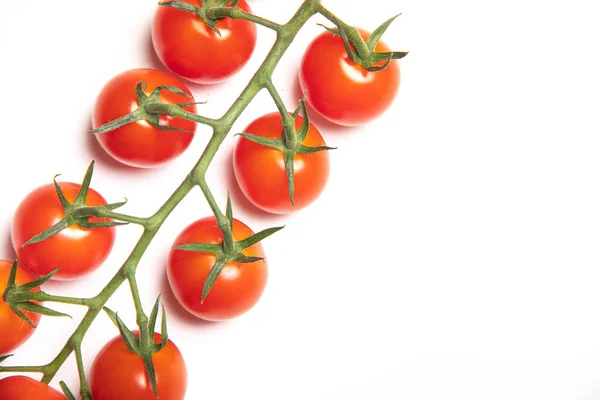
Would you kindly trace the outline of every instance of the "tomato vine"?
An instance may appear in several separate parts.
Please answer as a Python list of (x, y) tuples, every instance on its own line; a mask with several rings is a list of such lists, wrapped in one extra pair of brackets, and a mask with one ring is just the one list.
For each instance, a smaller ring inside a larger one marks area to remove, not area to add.
[[(16, 285), (14, 279), (18, 264), (13, 265), (13, 277), (3, 294), (3, 299), (17, 311), (22, 309), (55, 316), (60, 314), (44, 306), (34, 306), (40, 302), (56, 302), (83, 306), (88, 308), (80, 323), (55, 357), (47, 364), (36, 366), (0, 366), (0, 372), (34, 372), (42, 374), (41, 382), (48, 384), (71, 354), (75, 354), (81, 386), (81, 398), (91, 398), (81, 352), (81, 344), (93, 321), (104, 309), (118, 327), (125, 346), (141, 356), (156, 395), (156, 380), (152, 356), (169, 344), (164, 311), (159, 343), (155, 343), (155, 330), (160, 302), (158, 298), (149, 316), (145, 311), (139, 293), (136, 277), (138, 264), (164, 222), (181, 201), (196, 187), (200, 188), (214, 215), (214, 220), (222, 237), (221, 243), (194, 243), (177, 247), (182, 249), (215, 254), (215, 261), (202, 290), (202, 302), (206, 298), (222, 268), (229, 262), (247, 263), (256, 262), (263, 258), (247, 254), (247, 250), (281, 228), (270, 228), (255, 234), (249, 233), (239, 240), (234, 237), (234, 224), (233, 209), (230, 198), (224, 210), (218, 205), (206, 179), (206, 173), (215, 155), (237, 119), (259, 92), (264, 89), (270, 94), (280, 114), (283, 131), (281, 141), (276, 143), (254, 135), (245, 134), (244, 139), (281, 150), (285, 154), (287, 180), (290, 204), (294, 203), (294, 179), (293, 159), (297, 155), (331, 150), (321, 142), (315, 147), (306, 147), (303, 142), (310, 128), (303, 99), (294, 114), (290, 114), (287, 107), (279, 96), (272, 81), (272, 73), (300, 30), (312, 16), (320, 14), (337, 26), (330, 30), (341, 37), (352, 61), (375, 73), (406, 54), (401, 52), (375, 52), (377, 42), (393, 18), (385, 22), (371, 37), (363, 38), (357, 29), (341, 21), (318, 0), (305, 0), (287, 23), (280, 24), (264, 19), (238, 7), (236, 1), (229, 7), (225, 1), (218, 0), (212, 2), (202, 1), (202, 8), (187, 2), (171, 1), (160, 3), (163, 7), (195, 15), (214, 30), (218, 20), (225, 18), (243, 20), (269, 28), (277, 34), (276, 40), (265, 59), (247, 85), (230, 107), (220, 118), (213, 119), (194, 113), (189, 104), (166, 103), (159, 101), (160, 90), (189, 96), (176, 88), (168, 86), (157, 88), (149, 97), (142, 92), (145, 85), (138, 84), (138, 97), (140, 109), (110, 123), (96, 128), (91, 134), (105, 133), (144, 118), (155, 128), (163, 129), (158, 119), (162, 115), (212, 127), (212, 136), (195, 165), (159, 209), (149, 217), (139, 217), (115, 212), (124, 202), (88, 206), (85, 201), (92, 176), (93, 161), (86, 173), (80, 194), (72, 201), (67, 201), (62, 194), (59, 184), (54, 184), (66, 214), (62, 221), (35, 238), (35, 242), (47, 240), (73, 224), (87, 228), (106, 228), (125, 223), (141, 225), (143, 231), (135, 246), (116, 274), (95, 297), (81, 299), (54, 296), (42, 291), (30, 291), (34, 286), (38, 286), (54, 276), (55, 271), (27, 285)], [(137, 328), (135, 333), (127, 328), (115, 313), (105, 307), (106, 302), (125, 281), (129, 284), (135, 307)], [(305, 123), (295, 123), (301, 110)], [(92, 217), (102, 222), (90, 222)], [(68, 396), (73, 397), (63, 383)]]

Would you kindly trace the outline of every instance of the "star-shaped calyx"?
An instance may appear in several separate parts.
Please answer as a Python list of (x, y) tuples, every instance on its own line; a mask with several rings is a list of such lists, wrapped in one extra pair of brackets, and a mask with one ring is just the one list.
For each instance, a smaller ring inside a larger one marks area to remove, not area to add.
[(57, 195), (64, 210), (64, 217), (58, 222), (49, 228), (35, 235), (22, 245), (25, 246), (40, 242), (49, 238), (57, 234), (63, 230), (73, 225), (77, 225), (83, 228), (102, 228), (128, 224), (124, 222), (114, 221), (89, 221), (90, 217), (98, 216), (99, 210), (103, 209), (108, 210), (114, 210), (126, 204), (126, 201), (108, 204), (100, 206), (86, 206), (86, 200), (89, 189), (94, 168), (94, 161), (92, 161), (87, 170), (79, 191), (72, 203), (66, 199), (61, 188), (54, 177), (54, 184)]
[(375, 72), (383, 70), (395, 59), (401, 59), (409, 53), (407, 52), (394, 51), (384, 52), (376, 52), (375, 49), (382, 36), (394, 20), (401, 14), (397, 14), (386, 21), (371, 33), (371, 34), (365, 42), (357, 29), (346, 24), (335, 18), (333, 18), (336, 28), (323, 27), (332, 33), (342, 38), (348, 57), (355, 63), (360, 65), (368, 71)]
[[(283, 128), (281, 138), (270, 138), (248, 133), (237, 134), (251, 141), (264, 146), (279, 150), (283, 153), (288, 186), (289, 200), (294, 205), (294, 193), (295, 189), (294, 180), (294, 157), (298, 154), (310, 154), (322, 151), (332, 150), (336, 147), (323, 146), (307, 147), (303, 143), (310, 129), (310, 123), (305, 104), (305, 98), (302, 98), (297, 108), (291, 115), (287, 114), (282, 114)], [(303, 118), (301, 127), (297, 130), (295, 128), (295, 120), (298, 115), (302, 110)]]
[[(156, 129), (168, 131), (175, 131), (193, 133), (180, 128), (163, 125), (160, 124), (160, 116), (166, 114), (171, 114), (175, 111), (183, 111), (182, 107), (198, 104), (202, 104), (205, 102), (197, 102), (173, 104), (160, 103), (160, 93), (164, 90), (183, 96), (187, 98), (191, 98), (191, 96), (175, 86), (163, 85), (157, 86), (148, 96), (145, 92), (147, 85), (145, 82), (141, 81), (136, 84), (136, 95), (138, 104), (138, 108), (133, 111), (129, 114), (125, 115), (89, 131), (90, 134), (100, 134), (110, 132), (128, 124), (143, 120), (147, 122)], [(180, 110), (172, 110), (176, 108)]]

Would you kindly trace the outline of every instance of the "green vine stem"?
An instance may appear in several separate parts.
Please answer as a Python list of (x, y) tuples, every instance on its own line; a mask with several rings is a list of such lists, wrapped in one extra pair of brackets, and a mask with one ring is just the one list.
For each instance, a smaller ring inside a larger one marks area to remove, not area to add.
[(78, 373), (80, 381), (80, 393), (82, 400), (86, 400), (91, 398), (90, 391), (88, 386), (86, 377), (85, 373), (85, 369), (83, 361), (83, 357), (81, 347), (81, 343), (76, 341), (73, 345), (73, 349), (75, 353)]
[(128, 223), (136, 224), (145, 227), (149, 224), (149, 218), (143, 218), (137, 217), (115, 212), (111, 210), (104, 208), (98, 208), (97, 212), (93, 215), (100, 218), (108, 218)]
[(133, 299), (136, 311), (136, 320), (137, 324), (140, 328), (140, 335), (141, 341), (148, 341), (149, 335), (154, 334), (147, 331), (149, 330), (143, 328), (147, 327), (148, 317), (144, 311), (140, 296), (135, 273), (131, 272), (127, 277), (130, 287), (130, 289)]
[(243, 19), (268, 28), (273, 30), (276, 32), (280, 32), (284, 29), (282, 25), (273, 22), (269, 20), (253, 14), (248, 13), (237, 7), (228, 8), (222, 7), (217, 8), (209, 9), (206, 13), (209, 18), (214, 19), (218, 19), (222, 18), (229, 17), (233, 19)]
[(27, 297), (28, 300), (32, 300), (38, 302), (51, 302), (67, 304), (75, 305), (88, 306), (88, 307), (93, 303), (93, 299), (89, 298), (82, 298), (70, 297), (58, 296), (52, 295), (42, 291), (30, 293)]
[(290, 147), (294, 145), (296, 140), (295, 122), (295, 118), (290, 116), (283, 100), (280, 96), (277, 90), (272, 81), (267, 81), (265, 87), (275, 103), (282, 117), (284, 139), (287, 147)]
[(0, 372), (34, 372), (43, 374), (41, 381), (49, 384), (72, 352), (75, 352), (81, 385), (81, 393), (84, 397), (89, 391), (85, 376), (81, 353), (81, 343), (91, 325), (109, 299), (125, 281), (129, 283), (135, 306), (138, 325), (140, 329), (141, 341), (153, 333), (148, 331), (148, 317), (143, 310), (135, 277), (138, 264), (158, 231), (170, 214), (195, 186), (199, 186), (217, 220), (218, 225), (223, 233), (225, 250), (229, 246), (235, 246), (228, 214), (221, 211), (206, 181), (206, 172), (217, 151), (241, 114), (260, 91), (266, 89), (273, 99), (283, 117), (284, 125), (290, 125), (289, 141), (294, 139), (294, 119), (289, 114), (272, 81), (273, 71), (300, 30), (310, 18), (317, 14), (321, 14), (327, 19), (341, 23), (333, 14), (321, 5), (320, 0), (305, 0), (290, 20), (283, 25), (275, 23), (237, 8), (216, 7), (206, 11), (210, 18), (222, 18), (227, 17), (244, 19), (271, 29), (277, 33), (276, 40), (262, 64), (238, 97), (224, 114), (218, 120), (191, 113), (176, 105), (156, 104), (149, 104), (145, 111), (154, 114), (166, 114), (173, 117), (187, 119), (209, 126), (213, 129), (212, 136), (196, 164), (176, 189), (156, 212), (149, 217), (143, 218), (118, 213), (104, 207), (80, 207), (73, 212), (78, 216), (83, 217), (92, 215), (126, 223), (133, 223), (143, 227), (143, 231), (132, 251), (117, 273), (94, 298), (78, 299), (50, 295), (43, 292), (30, 293), (30, 299), (86, 306), (88, 309), (78, 326), (52, 361), (45, 365), (37, 366), (0, 366)]
[(339, 26), (345, 29), (353, 43), (357, 52), (361, 57), (365, 57), (369, 54), (369, 50), (366, 45), (362, 40), (358, 31), (353, 27), (336, 17), (334, 14), (321, 4), (319, 4), (318, 11), (320, 14), (334, 24)]

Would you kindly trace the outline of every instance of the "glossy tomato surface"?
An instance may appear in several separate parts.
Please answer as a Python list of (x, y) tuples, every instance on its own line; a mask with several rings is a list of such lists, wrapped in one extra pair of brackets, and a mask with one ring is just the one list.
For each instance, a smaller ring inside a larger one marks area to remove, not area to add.
[[(279, 150), (260, 145), (245, 138), (240, 137), (234, 149), (233, 156), (233, 168), (236, 179), (244, 195), (256, 206), (267, 212), (282, 214), (292, 212), (305, 207), (314, 201), (320, 194), (324, 188), (329, 174), (329, 155), (327, 150), (310, 154), (297, 154), (294, 158), (294, 204), (290, 203), (288, 184), (283, 153)], [(258, 118), (248, 125), (243, 132), (269, 138), (280, 138), (282, 134), (282, 121), (280, 113), (274, 112)], [(307, 147), (325, 146), (325, 143), (319, 131), (311, 123), (309, 131), (303, 143)], [(295, 121), (296, 130), (301, 127), (303, 118), (299, 115)]]
[[(264, 258), (263, 260), (250, 263), (243, 263), (231, 262), (225, 266), (202, 304), (201, 300), (204, 283), (217, 258), (212, 254), (180, 250), (172, 248), (168, 259), (167, 274), (170, 285), (178, 301), (187, 311), (200, 318), (213, 321), (226, 320), (239, 316), (252, 308), (259, 300), (266, 286), (268, 274), (268, 270), (262, 245), (258, 243), (243, 251), (244, 255)], [(207, 217), (193, 223), (183, 230), (174, 242), (173, 247), (181, 244), (194, 243), (207, 243), (218, 244), (222, 243), (222, 233), (218, 228), (214, 217)], [(252, 235), (251, 229), (241, 222), (234, 219), (233, 228), (233, 235), (235, 240), (242, 240)]]
[[(196, 126), (195, 122), (162, 115), (160, 119), (160, 125), (181, 129), (183, 131), (163, 130), (154, 127), (144, 120), (136, 121), (109, 132), (94, 134), (103, 149), (112, 157), (122, 163), (130, 166), (142, 168), (152, 168), (161, 166), (183, 153), (189, 146), (192, 140)], [(132, 69), (124, 72), (116, 76), (105, 85), (98, 96), (95, 103), (92, 116), (93, 130), (109, 122), (129, 114), (139, 107), (136, 91), (137, 82), (146, 82), (146, 88), (144, 92), (149, 96), (157, 86), (175, 86), (190, 96), (193, 95), (182, 80), (166, 72), (150, 69)], [(159, 102), (169, 104), (182, 104), (195, 102), (193, 97), (188, 97), (162, 89)], [(196, 113), (196, 105), (184, 106), (185, 110)]]
[[(93, 362), (89, 376), (90, 389), (94, 400), (155, 400), (156, 398), (150, 382), (147, 377), (146, 371), (142, 360), (140, 356), (129, 351), (121, 337), (117, 336), (108, 342), (100, 351)], [(184, 400), (187, 387), (187, 370), (182, 354), (172, 341), (168, 340), (167, 345), (152, 357), (156, 375), (157, 390), (160, 400)], [(161, 343), (161, 335), (155, 332), (154, 337), (154, 343)]]
[[(19, 346), (29, 338), (33, 334), (34, 329), (10, 309), (2, 297), (7, 285), (8, 280), (12, 265), (12, 261), (0, 260), (0, 355), (4, 355), (8, 354)], [(15, 282), (18, 286), (32, 281), (36, 278), (22, 267), (18, 265)], [(39, 314), (21, 310), (35, 326), (39, 322), (40, 318)], [(39, 291), (38, 287), (30, 291)]]
[[(327, 119), (339, 125), (351, 126), (364, 124), (380, 116), (392, 103), (397, 93), (400, 82), (400, 69), (397, 61), (393, 60), (390, 65), (380, 72), (370, 72), (352, 61), (348, 56), (341, 37), (326, 31), (315, 38), (309, 45), (301, 61), (299, 80), (302, 91), (307, 93), (307, 101), (317, 112)], [(386, 52), (391, 50), (380, 40), (375, 48), (376, 52)], [(367, 40), (369, 33), (363, 30), (359, 30), (363, 39)]]
[[(46, 240), (22, 247), (22, 245), (34, 236), (46, 230), (61, 220), (64, 216), (64, 210), (53, 184), (49, 184), (40, 187), (28, 194), (18, 207), (14, 215), (11, 232), (12, 242), (20, 263), (32, 272), (38, 275), (45, 275), (60, 267), (60, 270), (51, 278), (58, 280), (72, 280), (87, 275), (99, 267), (109, 255), (114, 243), (116, 230), (112, 227), (88, 229), (73, 225)], [(73, 202), (82, 185), (61, 181), (60, 186), (67, 201)], [(91, 187), (87, 196), (86, 205), (91, 206), (103, 205), (107, 204), (104, 198)], [(90, 222), (111, 220), (91, 217)]]
[[(216, 28), (220, 31), (220, 35), (211, 29), (195, 14), (160, 5), (156, 11), (152, 26), (152, 36), (154, 48), (159, 58), (167, 68), (176, 74), (191, 81), (202, 84), (214, 84), (225, 80), (237, 72), (248, 62), (255, 48), (257, 35), (256, 27), (253, 23), (240, 19), (225, 18), (217, 22)], [(240, 0), (237, 6), (250, 14), (251, 10), (245, 0)], [(200, 8), (202, 0), (183, 0)]]
[(11, 376), (0, 380), (0, 400), (65, 400), (67, 399), (62, 393), (43, 383), (25, 376)]

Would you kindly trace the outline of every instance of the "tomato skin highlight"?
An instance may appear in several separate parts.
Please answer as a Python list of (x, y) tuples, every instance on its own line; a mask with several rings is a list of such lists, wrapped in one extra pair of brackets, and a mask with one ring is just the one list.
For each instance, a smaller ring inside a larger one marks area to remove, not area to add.
[(62, 393), (47, 385), (41, 382), (25, 376), (16, 375), (0, 379), (0, 400), (65, 400), (67, 399)]
[[(260, 145), (240, 136), (234, 148), (233, 157), (233, 168), (236, 179), (241, 190), (249, 201), (257, 207), (270, 213), (283, 214), (294, 212), (307, 206), (317, 199), (325, 187), (329, 173), (329, 156), (328, 151), (322, 151), (310, 154), (297, 154), (294, 159), (294, 205), (290, 202), (288, 184), (283, 153), (279, 150)], [(270, 138), (280, 138), (283, 130), (281, 116), (277, 111), (258, 118), (249, 124), (243, 132)], [(303, 144), (308, 147), (324, 146), (325, 143), (319, 131), (311, 124)], [(299, 115), (295, 121), (295, 126), (298, 130), (302, 126), (303, 117)]]
[[(170, 252), (167, 267), (167, 274), (170, 285), (179, 303), (190, 313), (204, 320), (217, 321), (227, 320), (240, 316), (252, 308), (259, 300), (266, 286), (268, 275), (268, 269), (262, 245), (258, 243), (242, 251), (244, 255), (262, 257), (263, 260), (250, 263), (243, 263), (231, 262), (226, 265), (202, 304), (201, 300), (204, 283), (217, 258), (213, 254), (187, 251), (172, 248)], [(215, 217), (207, 217), (197, 221), (186, 227), (174, 241), (173, 246), (190, 243), (207, 243), (218, 244), (222, 243), (222, 232), (218, 229)], [(233, 229), (234, 240), (242, 240), (252, 235), (252, 229), (234, 218)]]
[[(12, 261), (0, 260), (0, 355), (4, 355), (8, 354), (27, 340), (33, 333), (36, 330), (28, 324), (10, 309), (2, 297), (7, 285), (8, 280), (12, 265)], [(15, 282), (18, 286), (35, 280), (35, 276), (18, 264)], [(38, 324), (41, 317), (39, 314), (21, 310), (35, 326)], [(33, 292), (39, 291), (39, 286), (30, 291)]]
[[(59, 221), (64, 217), (64, 210), (53, 184), (48, 184), (37, 188), (27, 195), (15, 211), (11, 231), (12, 242), (20, 263), (30, 271), (37, 275), (45, 275), (60, 267), (60, 270), (51, 278), (55, 280), (73, 280), (88, 274), (92, 272), (102, 264), (108, 256), (114, 244), (116, 233), (115, 227), (87, 229), (74, 225), (43, 241), (22, 247), (22, 245), (34, 236), (49, 228)], [(68, 201), (72, 203), (81, 187), (78, 183), (62, 182), (59, 185)], [(107, 204), (106, 200), (94, 189), (90, 188), (86, 200), (86, 206), (95, 206)], [(110, 221), (110, 219), (90, 217), (89, 222)]]
[[(256, 45), (257, 34), (255, 24), (241, 19), (225, 18), (216, 23), (216, 27), (221, 33), (220, 37), (193, 13), (185, 12), (164, 6), (159, 6), (156, 11), (152, 25), (152, 38), (155, 51), (162, 63), (174, 73), (193, 82), (203, 84), (212, 84), (224, 81), (239, 71), (249, 60)], [(236, 6), (251, 14), (251, 10), (245, 0), (240, 0)], [(201, 8), (201, 0), (183, 0), (186, 2)]]
[[(335, 35), (329, 32), (323, 32), (311, 42), (305, 52), (301, 62), (299, 77), (300, 86), (302, 91), (307, 93), (307, 101), (312, 108), (325, 118), (339, 125), (350, 126), (362, 125), (378, 117), (390, 107), (397, 93), (400, 83), (400, 68), (397, 60), (393, 60), (384, 70), (371, 73), (349, 59), (341, 37)], [(375, 52), (386, 52), (391, 50), (380, 40), (375, 48)], [(359, 29), (362, 38), (366, 40), (370, 36), (368, 32)]]
[[(157, 400), (149, 380), (142, 360), (140, 356), (129, 351), (120, 335), (116, 336), (107, 343), (100, 351), (93, 362), (89, 376), (90, 389), (94, 400), (113, 400), (117, 399), (138, 400)], [(160, 400), (184, 400), (187, 387), (187, 369), (182, 354), (175, 344), (169, 339), (166, 346), (151, 357), (155, 368), (158, 396)], [(162, 336), (158, 333), (154, 333), (154, 343), (160, 343)], [(139, 331), (133, 331), (134, 334), (139, 335)]]
[[(102, 148), (114, 159), (129, 166), (141, 168), (154, 168), (162, 166), (183, 153), (190, 146), (196, 127), (195, 122), (162, 115), (159, 120), (161, 125), (181, 129), (185, 131), (159, 130), (143, 120), (131, 123), (109, 132), (94, 135)], [(130, 113), (139, 107), (136, 92), (136, 84), (142, 81), (148, 84), (144, 92), (148, 95), (158, 86), (162, 85), (175, 86), (190, 96), (189, 98), (163, 89), (160, 96), (160, 103), (173, 104), (191, 103), (195, 102), (191, 92), (182, 80), (166, 72), (150, 69), (132, 69), (119, 74), (106, 83), (97, 97), (92, 114), (92, 125), (94, 129)], [(196, 113), (196, 105), (184, 106), (185, 110)]]

